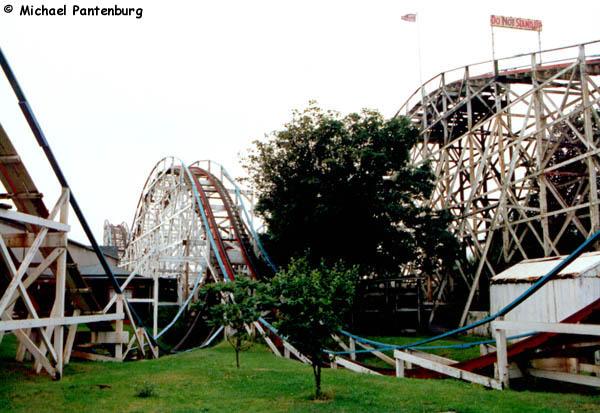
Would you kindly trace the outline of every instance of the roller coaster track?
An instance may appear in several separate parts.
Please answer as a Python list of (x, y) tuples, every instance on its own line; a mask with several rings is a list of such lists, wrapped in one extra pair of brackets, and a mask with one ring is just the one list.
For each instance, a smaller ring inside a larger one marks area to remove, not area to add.
[[(473, 276), (462, 275), (471, 289), (461, 324), (469, 308), (484, 268), (494, 275), (498, 268), (490, 253), (495, 233), (502, 236), (501, 249), (505, 263), (520, 258), (532, 258), (529, 241), (537, 242), (544, 255), (563, 253), (562, 237), (575, 231), (584, 239), (600, 227), (598, 192), (600, 101), (600, 59), (585, 52), (600, 47), (599, 41), (520, 57), (530, 60), (527, 67), (499, 69), (501, 61), (491, 62), (493, 70), (475, 74), (475, 65), (464, 67), (458, 80), (450, 80), (450, 72), (443, 73), (423, 85), (400, 110), (423, 128), (422, 139), (412, 153), (414, 164), (431, 163), (437, 176), (436, 187), (429, 204), (433, 208), (450, 210), (457, 218), (453, 229), (477, 261), (477, 270)], [(154, 280), (154, 337), (157, 337), (158, 281), (165, 278), (177, 279), (177, 304), (185, 307), (200, 285), (212, 281), (232, 281), (240, 272), (260, 280), (264, 275), (259, 264), (260, 254), (250, 217), (244, 209), (244, 195), (223, 168), (209, 161), (186, 165), (174, 158), (165, 158), (154, 167), (142, 191), (122, 263), (133, 275), (141, 274)], [(58, 263), (54, 276), (58, 286), (62, 264), (68, 296), (74, 305), (67, 308), (85, 315), (104, 314), (66, 249), (66, 236), (62, 236), (60, 246), (38, 243), (36, 234), (46, 234), (52, 228), (63, 235), (67, 231), (65, 205), (70, 192), (62, 173), (56, 172), (64, 192), (53, 211), (49, 212), (14, 148), (0, 126), (0, 178), (7, 192), (2, 197), (11, 201), (21, 216), (0, 211), (2, 218), (18, 217), (33, 240), (4, 236), (13, 247), (24, 248), (37, 245), (44, 261), (63, 255), (63, 264)], [(24, 274), (10, 267), (19, 261), (1, 240), (2, 274), (10, 274), (0, 284), (4, 291), (0, 301), (0, 333), (21, 322), (16, 329), (20, 341), (50, 373), (57, 372), (60, 378), (65, 306), (57, 285), (57, 297), (52, 308), (44, 308), (57, 327), (47, 330), (48, 322), (38, 317), (39, 304), (35, 295), (25, 293), (29, 279), (22, 280)], [(565, 341), (555, 341), (555, 334), (541, 333), (512, 346), (507, 356), (517, 358), (544, 345), (563, 347)], [(27, 119), (44, 150), (49, 151), (49, 147), (18, 87), (17, 94)], [(597, 323), (599, 305), (597, 301), (564, 321)], [(429, 274), (428, 297), (444, 297), (445, 274)], [(484, 369), (493, 363), (492, 355), (454, 365), (465, 371)], [(26, 304), (27, 318), (14, 320), (13, 303), (17, 290)], [(275, 354), (281, 353), (265, 331), (271, 327), (263, 321), (255, 324)], [(97, 332), (113, 329), (105, 316), (88, 324)], [(32, 324), (41, 334), (41, 345), (35, 343), (22, 331)], [(548, 59), (551, 52), (569, 53), (577, 49), (577, 58)], [(103, 257), (98, 254), (119, 295), (126, 284), (118, 285)], [(310, 362), (284, 341), (284, 347), (305, 362)], [(562, 216), (559, 228), (553, 228), (552, 218)], [(56, 217), (61, 210), (61, 223), (49, 222)], [(416, 377), (426, 374), (416, 370), (408, 374)], [(570, 187), (572, 197), (565, 196), (564, 187)], [(50, 342), (49, 333), (55, 335), (54, 344)], [(12, 73), (6, 72), (13, 85)], [(137, 338), (143, 350), (143, 339)]]
[[(147, 277), (160, 278), (176, 278), (179, 287), (178, 304), (185, 306), (200, 285), (211, 281), (216, 282), (233, 281), (238, 274), (245, 274), (256, 279), (263, 279), (273, 271), (264, 266), (260, 270), (258, 250), (250, 216), (244, 206), (244, 196), (223, 168), (211, 161), (197, 162), (188, 167), (175, 158), (165, 158), (156, 165), (148, 179), (141, 195), (131, 232), (131, 241), (126, 250), (123, 265)], [(280, 343), (304, 362), (309, 362), (288, 343), (277, 337), (261, 322), (254, 324), (276, 355), (281, 353), (273, 341)], [(155, 324), (155, 337), (158, 332)]]
[[(427, 204), (434, 209), (448, 211), (456, 218), (451, 228), (466, 250), (466, 259), (476, 262), (474, 272), (458, 263), (459, 275), (454, 278), (470, 292), (459, 324), (464, 325), (468, 311), (478, 292), (480, 277), (492, 277), (507, 267), (524, 259), (566, 254), (600, 228), (599, 174), (600, 168), (600, 41), (555, 49), (470, 65), (439, 74), (421, 86), (398, 111), (398, 115), (407, 115), (422, 131), (421, 140), (411, 153), (413, 165), (429, 162), (436, 177), (435, 188)], [(424, 293), (429, 302), (451, 301), (453, 291), (448, 286), (448, 274), (425, 274)]]

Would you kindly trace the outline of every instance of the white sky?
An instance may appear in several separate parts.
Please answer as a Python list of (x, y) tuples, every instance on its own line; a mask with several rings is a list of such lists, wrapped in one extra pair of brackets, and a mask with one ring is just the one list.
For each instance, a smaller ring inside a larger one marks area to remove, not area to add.
[[(542, 49), (560, 47), (600, 39), (597, 20), (600, 15), (600, 1), (546, 1), (388, 1), (384, 0), (218, 1), (81, 0), (77, 2), (5, 0), (0, 9), (0, 44), (34, 111), (86, 217), (101, 244), (104, 220), (131, 225), (137, 202), (147, 176), (159, 159), (173, 154), (188, 163), (201, 159), (211, 159), (224, 165), (234, 177), (242, 174), (238, 155), (266, 133), (280, 128), (290, 119), (292, 108), (305, 109), (309, 100), (316, 99), (321, 107), (347, 113), (366, 107), (379, 110), (390, 118), (419, 85), (417, 58), (417, 24), (400, 21), (401, 15), (418, 12), (424, 80), (442, 71), (491, 58), (490, 14), (540, 19), (543, 23)], [(26, 124), (4, 74), (0, 74), (0, 119), (50, 208), (58, 196), (58, 184)], [(496, 57), (538, 50), (537, 33), (496, 28)], [(111, 7), (116, 4), (121, 7), (143, 7), (143, 18), (70, 16), (72, 5)], [(19, 17), (19, 8), (24, 4), (52, 7), (67, 4), (68, 17)], [(74, 226), (71, 238), (87, 243), (81, 230)], [(2, 10), (8, 2), (16, 9), (9, 15)]]

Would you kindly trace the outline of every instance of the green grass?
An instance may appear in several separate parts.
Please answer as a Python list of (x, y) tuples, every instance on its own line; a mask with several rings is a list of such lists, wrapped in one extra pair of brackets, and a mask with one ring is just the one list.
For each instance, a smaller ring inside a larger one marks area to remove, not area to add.
[[(462, 361), (474, 358), (480, 355), (479, 345), (477, 345), (469, 348), (459, 349), (452, 348), (446, 349), (422, 350), (431, 353), (457, 361)], [(488, 339), (481, 337), (464, 335), (457, 338), (451, 338), (443, 340), (439, 340), (432, 343), (425, 344), (423, 347), (432, 346), (443, 346), (460, 344), (483, 341)], [(426, 338), (425, 336), (409, 337), (390, 337), (370, 336), (369, 339), (375, 341), (391, 345), (403, 345), (420, 341)], [(389, 365), (368, 353), (358, 353), (358, 360), (373, 365), (384, 367), (390, 367)], [(384, 353), (393, 358), (393, 351), (386, 351)], [(361, 348), (357, 344), (357, 350)]]
[[(158, 360), (119, 363), (73, 362), (66, 367), (62, 381), (53, 381), (46, 375), (33, 374), (30, 364), (14, 363), (14, 336), (6, 336), (0, 347), (0, 411), (45, 412), (53, 411), (78, 412), (239, 412), (448, 412), (596, 412), (600, 410), (600, 395), (562, 394), (522, 391), (497, 391), (487, 390), (480, 386), (453, 380), (424, 380), (362, 375), (344, 370), (327, 370), (323, 372), (323, 389), (331, 398), (326, 401), (312, 401), (313, 381), (311, 368), (296, 362), (275, 357), (259, 344), (241, 355), (241, 369), (234, 368), (234, 352), (228, 345), (222, 344), (210, 349), (163, 357)], [(153, 389), (148, 397), (138, 396), (144, 387)]]

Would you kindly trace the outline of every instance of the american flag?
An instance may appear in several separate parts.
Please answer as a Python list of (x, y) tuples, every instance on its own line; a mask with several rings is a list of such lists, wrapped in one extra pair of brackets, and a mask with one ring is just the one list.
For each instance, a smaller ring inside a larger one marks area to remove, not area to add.
[(416, 22), (416, 17), (418, 16), (414, 13), (409, 13), (411, 14), (407, 14), (401, 17), (401, 20), (409, 22)]

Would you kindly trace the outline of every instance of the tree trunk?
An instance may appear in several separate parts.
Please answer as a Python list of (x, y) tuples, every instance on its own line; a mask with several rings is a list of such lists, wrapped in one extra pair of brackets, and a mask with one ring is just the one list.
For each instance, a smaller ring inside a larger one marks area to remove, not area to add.
[(315, 399), (319, 399), (321, 395), (321, 369), (320, 365), (317, 365), (313, 364), (313, 371), (315, 379)]
[(234, 347), (236, 355), (236, 366), (239, 370), (240, 367), (239, 360), (239, 353), (241, 348), (242, 342), (241, 338), (238, 336), (235, 341), (235, 347)]

